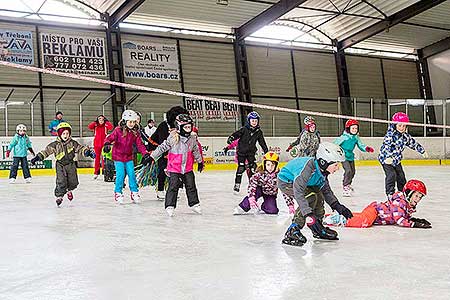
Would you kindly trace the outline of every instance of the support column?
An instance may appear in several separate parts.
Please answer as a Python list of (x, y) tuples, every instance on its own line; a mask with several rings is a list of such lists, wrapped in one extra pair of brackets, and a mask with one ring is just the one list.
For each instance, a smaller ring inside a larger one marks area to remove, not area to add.
[[(249, 75), (248, 68), (248, 64), (246, 50), (245, 41), (240, 41), (234, 40), (234, 51), (236, 71), (238, 90), (240, 101), (245, 102), (251, 103), (252, 100)], [(245, 124), (246, 116), (252, 109), (250, 107), (246, 107), (240, 106), (241, 122), (242, 126)]]
[[(113, 26), (111, 18), (107, 14), (104, 16), (108, 23), (108, 26), (106, 30), (106, 38), (107, 44), (108, 58), (109, 80), (114, 81), (125, 82), (124, 77), (121, 38), (120, 29), (118, 25)], [(111, 85), (110, 89), (112, 97), (111, 100), (112, 105), (113, 121), (116, 125), (120, 119), (120, 117), (126, 103), (126, 95), (125, 88)]]
[[(335, 57), (336, 70), (337, 74), (338, 87), (339, 91), (340, 103), (341, 114), (346, 115), (350, 115), (348, 116), (354, 115), (351, 98), (349, 81), (348, 76), (346, 60), (344, 50), (337, 48), (337, 51), (334, 53)], [(341, 120), (345, 124), (346, 120)], [(338, 44), (336, 40), (334, 44)]]
[[(417, 68), (418, 81), (419, 81), (420, 94), (423, 99), (433, 99), (432, 93), (431, 82), (428, 66), (427, 58), (425, 58), (422, 49), (417, 49), (418, 60), (416, 64)], [(426, 124), (437, 124), (436, 114), (434, 106), (430, 106), (426, 105)], [(435, 136), (440, 134), (437, 128), (426, 128), (426, 136)]]

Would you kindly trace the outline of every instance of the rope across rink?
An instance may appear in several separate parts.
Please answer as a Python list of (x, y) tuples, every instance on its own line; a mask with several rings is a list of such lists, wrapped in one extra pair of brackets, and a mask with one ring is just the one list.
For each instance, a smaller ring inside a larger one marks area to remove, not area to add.
[[(73, 79), (93, 82), (106, 85), (112, 85), (120, 87), (156, 93), (181, 97), (185, 97), (200, 100), (204, 100), (243, 106), (246, 107), (257, 108), (275, 111), (324, 117), (339, 119), (354, 119), (360, 121), (389, 124), (396, 123), (388, 120), (379, 119), (344, 115), (295, 109), (277, 106), (243, 102), (229, 99), (218, 98), (198, 95), (161, 89), (126, 83), (119, 82), (102, 79), (69, 73), (65, 73), (43, 68), (22, 65), (4, 61), (0, 61), (0, 65), (13, 68), (59, 76)], [(409, 122), (404, 124), (411, 126), (434, 128), (450, 129), (450, 125), (423, 124), (419, 123)]]

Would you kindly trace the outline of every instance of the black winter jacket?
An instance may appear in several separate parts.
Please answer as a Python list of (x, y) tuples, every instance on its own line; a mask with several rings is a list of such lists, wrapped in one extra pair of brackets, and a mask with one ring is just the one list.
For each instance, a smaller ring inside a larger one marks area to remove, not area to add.
[(252, 155), (256, 154), (257, 150), (256, 146), (256, 142), (258, 142), (262, 149), (264, 153), (268, 153), (268, 148), (262, 131), (259, 126), (255, 128), (250, 128), (247, 126), (242, 126), (239, 130), (235, 132), (228, 138), (227, 143), (229, 144), (233, 142), (234, 140), (239, 139), (237, 148), (238, 150), (238, 154), (243, 155)]

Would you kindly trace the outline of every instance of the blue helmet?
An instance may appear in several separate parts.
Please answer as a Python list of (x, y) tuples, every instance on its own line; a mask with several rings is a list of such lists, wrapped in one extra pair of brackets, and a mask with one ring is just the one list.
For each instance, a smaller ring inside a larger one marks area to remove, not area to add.
[(250, 120), (253, 119), (257, 119), (258, 121), (260, 120), (260, 116), (257, 112), (253, 111), (249, 113), (247, 117), (247, 123), (250, 124)]

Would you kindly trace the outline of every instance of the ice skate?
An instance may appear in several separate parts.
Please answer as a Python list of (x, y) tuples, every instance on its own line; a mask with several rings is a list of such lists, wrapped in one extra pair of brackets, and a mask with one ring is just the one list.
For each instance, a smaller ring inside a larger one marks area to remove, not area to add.
[(306, 237), (301, 233), (300, 228), (298, 224), (292, 223), (286, 232), (285, 235), (284, 239), (282, 241), (283, 244), (294, 246), (303, 246), (307, 241)]
[(115, 193), (114, 196), (115, 201), (119, 204), (123, 204), (124, 200), (124, 197), (122, 193)]
[(247, 213), (245, 212), (239, 205), (235, 207), (233, 211), (233, 215), (242, 215)]
[(31, 183), (32, 181), (32, 177), (29, 177), (25, 179), (26, 184), (27, 183)]
[(195, 204), (195, 205), (191, 207), (192, 211), (193, 211), (198, 214), (202, 214), (202, 210), (200, 204)]
[(63, 198), (62, 197), (58, 197), (56, 200), (56, 203), (58, 207), (62, 204), (63, 200)]
[(74, 197), (73, 198), (73, 194), (72, 191), (68, 191), (67, 193), (67, 197), (69, 201), (72, 201)]
[(169, 217), (173, 217), (175, 208), (172, 206), (168, 206), (166, 209), (166, 211)]
[(349, 186), (344, 186), (343, 189), (343, 197), (350, 197), (352, 196), (351, 189), (350, 190)]
[(96, 174), (93, 176), (93, 180), (97, 180), (99, 176), (100, 175)]
[(164, 201), (165, 199), (165, 191), (157, 191), (157, 199), (161, 201)]
[(16, 179), (14, 178), (10, 178), (9, 180), (9, 184), (14, 184), (16, 181)]
[(133, 203), (138, 204), (141, 202), (139, 193), (137, 192), (132, 192), (131, 195), (131, 199)]
[(234, 194), (239, 194), (240, 189), (240, 185), (241, 184), (237, 183), (234, 185), (233, 192), (234, 190)]
[(348, 186), (352, 193), (353, 191), (354, 193), (354, 189), (352, 185), (348, 185)]

